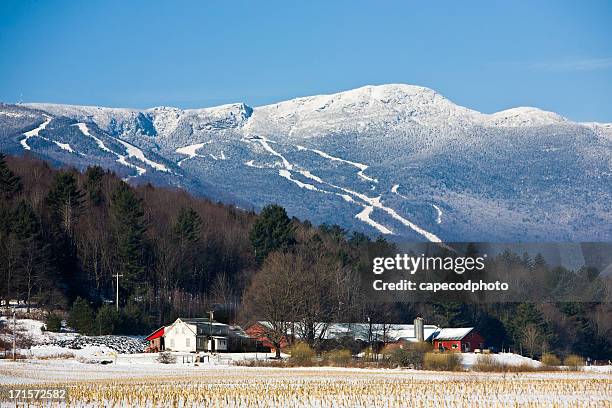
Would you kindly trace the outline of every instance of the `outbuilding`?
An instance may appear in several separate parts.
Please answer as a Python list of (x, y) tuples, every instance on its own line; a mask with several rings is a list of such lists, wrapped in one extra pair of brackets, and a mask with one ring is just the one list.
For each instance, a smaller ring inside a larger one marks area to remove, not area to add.
[(467, 328), (447, 328), (439, 329), (433, 336), (433, 345), (435, 350), (443, 351), (462, 352), (471, 352), (478, 348), (483, 350), (484, 346), (484, 338), (472, 327)]
[(145, 350), (147, 352), (151, 352), (153, 353), (163, 351), (165, 350), (164, 345), (165, 347), (164, 340), (164, 335), (165, 327), (163, 326), (153, 332), (145, 338), (145, 341), (150, 342)]

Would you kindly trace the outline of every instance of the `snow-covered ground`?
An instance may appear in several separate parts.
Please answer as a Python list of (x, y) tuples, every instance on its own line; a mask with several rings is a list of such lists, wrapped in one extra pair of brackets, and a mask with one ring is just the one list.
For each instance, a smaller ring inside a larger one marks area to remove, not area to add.
[[(458, 373), (445, 373), (409, 370), (387, 369), (366, 369), (322, 367), (275, 369), (266, 367), (248, 368), (235, 365), (240, 361), (267, 360), (275, 354), (269, 353), (219, 353), (208, 356), (203, 362), (195, 363), (193, 353), (169, 353), (175, 357), (176, 363), (164, 364), (158, 362), (158, 353), (121, 353), (116, 350), (131, 350), (130, 344), (141, 340), (123, 336), (101, 336), (93, 337), (83, 336), (73, 333), (50, 333), (42, 330), (43, 323), (37, 320), (27, 319), (18, 319), (16, 327), (19, 335), (27, 337), (32, 344), (31, 348), (19, 350), (27, 359), (14, 362), (7, 360), (0, 360), (0, 384), (5, 384), (131, 378), (141, 378), (153, 376), (190, 376), (198, 373), (216, 371), (239, 376), (242, 372), (260, 372), (264, 375), (275, 376), (290, 372), (298, 372), (302, 375), (316, 375), (320, 372), (333, 373), (339, 375), (360, 373), (369, 375), (373, 373), (399, 375), (403, 378), (412, 378), (437, 380), (449, 377), (460, 379), (504, 378), (508, 375), (515, 376), (519, 374), (477, 373), (470, 370), (477, 362), (480, 355), (471, 353), (461, 353), (463, 367), (469, 371)], [(612, 379), (612, 366), (586, 367), (580, 372), (549, 372), (525, 373), (525, 377), (538, 379), (547, 378)], [(526, 365), (537, 367), (542, 363), (526, 357), (510, 353), (488, 354), (492, 360), (500, 364), (513, 366)], [(10, 331), (1, 335), (7, 340), (11, 338)], [(7, 323), (6, 317), (1, 317), (0, 321)]]
[[(518, 406), (541, 407), (601, 407), (608, 406), (612, 395), (612, 378), (611, 374), (595, 373), (557, 372), (514, 374), (459, 372), (439, 372), (391, 369), (307, 368), (252, 368), (212, 364), (178, 364), (166, 365), (148, 361), (150, 356), (143, 356), (139, 363), (118, 359), (117, 363), (106, 365), (80, 363), (74, 360), (45, 360), (18, 362), (0, 361), (0, 384), (18, 388), (29, 387), (35, 389), (44, 383), (46, 387), (66, 387), (71, 407), (108, 406), (190, 406), (273, 407), (284, 406), (307, 407), (375, 407), (435, 406), (454, 407), (501, 407)], [(63, 400), (59, 406), (67, 406)]]
[(542, 365), (540, 362), (527, 357), (512, 353), (506, 353), (490, 354), (486, 355), (482, 354), (466, 353), (462, 353), (462, 365), (467, 368), (470, 368), (476, 364), (481, 356), (489, 356), (493, 362), (506, 366), (519, 366), (526, 365), (534, 367), (539, 367)]
[(321, 367), (282, 368), (260, 367), (253, 368), (234, 365), (235, 361), (247, 359), (266, 359), (273, 355), (262, 353), (234, 353), (213, 356), (208, 362), (196, 363), (191, 359), (181, 359), (190, 355), (176, 353), (177, 362), (173, 364), (163, 364), (157, 361), (157, 353), (144, 354), (115, 355), (112, 363), (104, 365), (85, 360), (71, 359), (19, 360), (15, 362), (8, 360), (0, 360), (0, 384), (73, 381), (107, 379), (134, 378), (146, 378), (162, 376), (190, 376), (200, 373), (215, 372), (221, 374), (231, 373), (235, 375), (260, 372), (262, 376), (288, 374), (297, 372), (303, 375), (317, 375), (317, 373), (334, 373), (341, 376), (345, 374), (386, 375), (425, 380), (440, 380), (444, 378), (452, 378), (457, 380), (480, 379), (500, 380), (508, 377), (538, 379), (605, 379), (612, 382), (612, 370), (587, 370), (579, 372), (560, 371), (552, 372), (514, 373), (510, 374), (498, 373), (479, 373), (470, 371), (454, 372), (444, 372), (404, 369)]
[[(18, 350), (19, 354), (29, 359), (72, 358), (83, 360), (95, 360), (115, 358), (116, 354), (141, 352), (144, 348), (144, 343), (141, 337), (117, 336), (83, 336), (77, 333), (67, 332), (54, 333), (43, 330), (45, 324), (39, 320), (29, 319), (16, 319), (15, 329), (17, 334)], [(13, 321), (5, 317), (0, 317), (0, 322), (6, 329), (4, 333), (0, 333), (0, 338), (10, 343), (12, 341)]]

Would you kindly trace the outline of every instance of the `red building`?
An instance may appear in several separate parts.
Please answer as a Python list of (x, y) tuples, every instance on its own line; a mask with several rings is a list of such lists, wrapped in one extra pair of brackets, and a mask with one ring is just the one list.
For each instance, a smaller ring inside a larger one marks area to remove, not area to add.
[(446, 329), (441, 329), (433, 335), (433, 345), (435, 350), (443, 351), (464, 352), (471, 352), (475, 349), (484, 349), (484, 338), (473, 328), (444, 328)]
[(164, 339), (164, 335), (165, 327), (163, 326), (149, 335), (145, 340), (149, 342), (149, 344), (145, 350), (145, 352), (159, 352), (165, 350)]
[[(248, 327), (245, 332), (250, 338), (258, 342), (258, 344), (265, 348), (269, 348), (271, 352), (275, 352), (276, 347), (268, 337), (269, 329), (266, 322), (256, 322)], [(289, 344), (286, 338), (282, 337), (280, 344), (280, 348), (282, 349), (288, 346)]]

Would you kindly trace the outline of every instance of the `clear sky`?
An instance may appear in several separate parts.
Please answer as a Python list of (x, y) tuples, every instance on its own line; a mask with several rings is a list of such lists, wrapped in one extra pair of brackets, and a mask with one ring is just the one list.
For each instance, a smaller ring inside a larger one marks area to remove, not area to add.
[(0, 5), (0, 102), (49, 102), (146, 108), (153, 106), (202, 107), (240, 101), (255, 106), (300, 96), (336, 92), (368, 84), (405, 83), (430, 87), (459, 104), (488, 113), (516, 106), (534, 106), (554, 111), (575, 120), (612, 122), (612, 1), (397, 1), (219, 1), (89, 0), (85, 1), (1, 0)]

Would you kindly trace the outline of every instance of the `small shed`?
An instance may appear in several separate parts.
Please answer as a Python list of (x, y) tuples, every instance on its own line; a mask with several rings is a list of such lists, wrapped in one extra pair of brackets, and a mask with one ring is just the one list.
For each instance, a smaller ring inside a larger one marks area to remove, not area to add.
[(159, 352), (165, 350), (164, 339), (164, 335), (165, 327), (163, 326), (153, 332), (144, 339), (150, 343), (148, 345), (144, 352)]
[(484, 338), (472, 327), (467, 328), (443, 328), (433, 335), (433, 345), (435, 350), (443, 351), (462, 352), (470, 352), (477, 348), (484, 349)]

